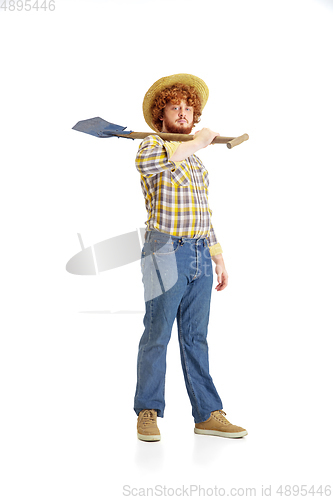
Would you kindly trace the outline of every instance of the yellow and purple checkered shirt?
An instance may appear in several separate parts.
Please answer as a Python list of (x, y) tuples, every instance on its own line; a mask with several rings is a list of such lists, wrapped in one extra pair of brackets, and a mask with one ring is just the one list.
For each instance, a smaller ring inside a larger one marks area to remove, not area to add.
[(217, 241), (211, 221), (212, 212), (208, 204), (208, 193), (209, 183), (208, 172), (197, 155), (192, 155), (181, 162), (175, 162), (169, 159), (175, 152), (180, 143), (174, 142), (168, 142), (155, 135), (150, 135), (144, 139), (140, 145), (136, 158), (136, 167), (141, 175), (141, 186), (145, 199), (145, 203), (148, 216), (146, 223), (148, 229), (155, 229), (175, 236), (192, 238), (207, 237), (211, 257), (222, 252), (221, 246)]

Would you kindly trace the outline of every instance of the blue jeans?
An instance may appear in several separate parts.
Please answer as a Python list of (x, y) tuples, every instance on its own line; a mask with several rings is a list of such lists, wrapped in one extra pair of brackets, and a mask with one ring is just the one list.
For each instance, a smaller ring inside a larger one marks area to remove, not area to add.
[(134, 402), (134, 409), (137, 415), (143, 409), (155, 409), (159, 418), (164, 416), (165, 401), (164, 397), (167, 348), (175, 318), (177, 322), (181, 361), (186, 387), (192, 407), (192, 414), (196, 423), (208, 420), (212, 411), (222, 409), (222, 403), (209, 373), (207, 334), (213, 278), (212, 262), (206, 238), (197, 239), (173, 236), (156, 230), (146, 231), (146, 238), (141, 256), (141, 267), (145, 298), (144, 332), (139, 343), (137, 366), (137, 384)]

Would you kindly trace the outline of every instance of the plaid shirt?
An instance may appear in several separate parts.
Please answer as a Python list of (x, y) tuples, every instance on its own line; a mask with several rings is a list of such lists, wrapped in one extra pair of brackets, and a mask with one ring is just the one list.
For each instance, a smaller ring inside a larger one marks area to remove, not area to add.
[(211, 256), (222, 253), (221, 246), (217, 241), (211, 221), (212, 212), (208, 204), (208, 193), (209, 183), (208, 172), (197, 155), (192, 155), (181, 162), (174, 162), (169, 159), (177, 149), (179, 143), (173, 142), (167, 142), (155, 135), (150, 135), (144, 139), (139, 148), (136, 158), (136, 167), (141, 175), (141, 186), (145, 199), (145, 203), (148, 216), (146, 223), (148, 229), (155, 229), (175, 236), (193, 238), (207, 237)]

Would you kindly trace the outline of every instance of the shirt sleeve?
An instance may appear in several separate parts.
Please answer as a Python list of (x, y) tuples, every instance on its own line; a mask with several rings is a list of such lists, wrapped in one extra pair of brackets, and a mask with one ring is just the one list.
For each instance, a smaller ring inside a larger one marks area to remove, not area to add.
[[(223, 253), (223, 251), (220, 244), (217, 239), (211, 220), (212, 215), (212, 211), (209, 207), (208, 209), (210, 214), (210, 228), (209, 237), (207, 238), (210, 254), (212, 256)], [(198, 161), (203, 168), (205, 168), (201, 160), (195, 155), (196, 160)], [(207, 190), (207, 198), (208, 196), (208, 188)]]
[[(207, 237), (210, 254), (212, 256), (214, 256), (218, 254), (223, 253), (220, 243), (218, 243), (215, 233), (212, 223), (211, 221), (210, 223), (210, 231), (208, 239)], [(209, 208), (210, 215), (211, 217), (212, 213), (211, 208), (210, 210)]]
[(170, 143), (163, 141), (159, 136), (153, 135), (148, 135), (142, 142), (139, 147), (135, 162), (137, 170), (145, 177), (150, 177), (166, 170), (176, 168), (176, 162), (170, 161), (170, 158), (178, 146), (178, 144)]

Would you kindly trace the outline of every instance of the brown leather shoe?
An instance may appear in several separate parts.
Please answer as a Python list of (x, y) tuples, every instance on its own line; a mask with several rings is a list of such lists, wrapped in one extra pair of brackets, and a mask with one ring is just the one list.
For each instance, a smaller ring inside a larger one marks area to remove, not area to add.
[(195, 425), (194, 432), (197, 434), (213, 435), (218, 436), (230, 438), (239, 438), (247, 435), (248, 433), (244, 428), (231, 424), (225, 417), (226, 413), (222, 410), (212, 411), (210, 418), (204, 422), (196, 423)]
[(161, 439), (160, 432), (157, 425), (157, 412), (152, 409), (145, 409), (140, 412), (138, 416), (137, 427), (137, 435), (138, 439), (145, 441), (158, 441)]

